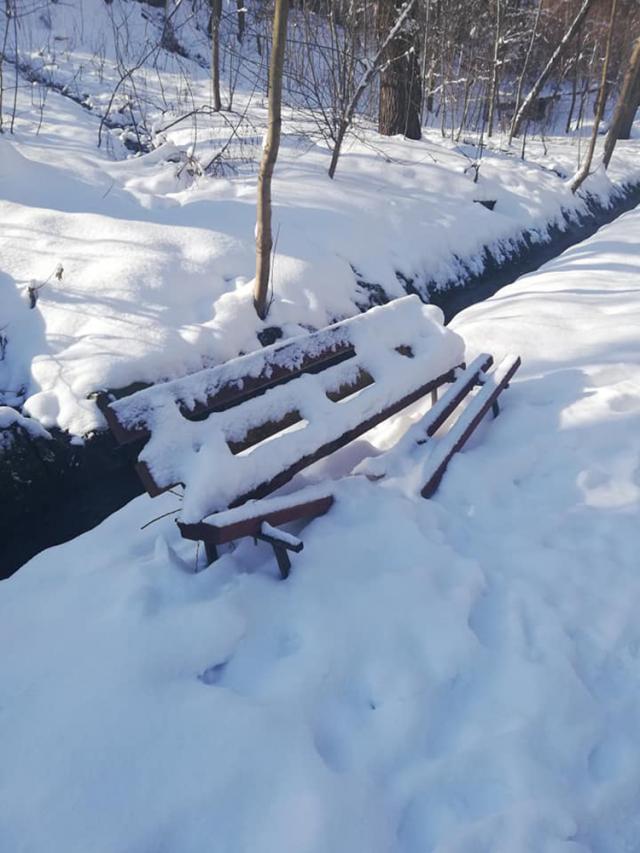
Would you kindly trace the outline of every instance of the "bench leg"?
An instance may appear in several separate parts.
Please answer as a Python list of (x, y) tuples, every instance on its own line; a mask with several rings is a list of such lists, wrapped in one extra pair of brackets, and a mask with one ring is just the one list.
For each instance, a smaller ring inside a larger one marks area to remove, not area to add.
[(435, 388), (431, 391), (431, 403), (432, 407), (435, 406), (438, 401), (438, 390), (439, 389)]
[(210, 565), (218, 559), (218, 553), (217, 546), (212, 542), (204, 541), (204, 547), (206, 559), (206, 566)]
[(497, 418), (500, 412), (500, 407), (498, 401), (495, 401), (492, 406), (492, 413), (494, 418)]
[(272, 546), (278, 565), (282, 580), (288, 578), (291, 567), (291, 562), (287, 550), (284, 546), (273, 544)]

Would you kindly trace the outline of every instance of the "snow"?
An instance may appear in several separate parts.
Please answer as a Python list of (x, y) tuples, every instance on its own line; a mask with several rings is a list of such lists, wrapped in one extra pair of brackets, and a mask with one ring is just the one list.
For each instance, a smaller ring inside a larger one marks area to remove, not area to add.
[(286, 545), (295, 550), (303, 544), (299, 538), (279, 528), (272, 526), (268, 522), (263, 521), (260, 528), (262, 535), (268, 536)]
[[(465, 369), (457, 368), (455, 380), (421, 418), (412, 425), (393, 446), (379, 455), (365, 458), (355, 471), (373, 480), (391, 477), (403, 476), (409, 468), (416, 468), (416, 450), (438, 431), (449, 418), (452, 406), (460, 414), (459, 406), (467, 395), (479, 381), (482, 371), (486, 371), (491, 364), (492, 356), (482, 352)], [(425, 485), (425, 479), (419, 486)]]
[[(306, 359), (314, 359), (326, 351), (331, 352), (357, 344), (359, 348), (371, 348), (370, 338), (376, 346), (384, 343), (391, 347), (407, 341), (412, 334), (424, 333), (423, 324), (434, 334), (434, 324), (442, 326), (443, 318), (441, 310), (435, 306), (422, 305), (416, 295), (395, 300), (383, 308), (374, 308), (364, 314), (335, 324), (315, 333), (301, 335), (230, 360), (220, 365), (193, 373), (180, 379), (158, 384), (113, 402), (111, 406), (119, 424), (128, 431), (147, 430), (162, 418), (162, 408), (175, 406), (177, 400), (190, 411), (195, 409), (228, 389), (242, 391), (246, 380), (263, 377), (268, 381), (277, 370), (295, 371), (300, 369)], [(440, 338), (451, 338), (451, 334), (439, 329)]]
[[(458, 316), (446, 332), (431, 307), (402, 320), (431, 323), (416, 359), (380, 357), (375, 348), (398, 333), (398, 322), (363, 337), (364, 360), (391, 395), (418, 364), (464, 355), (522, 356), (522, 366), (503, 398), (500, 418), (484, 424), (453, 460), (433, 500), (417, 498), (416, 468), (405, 463), (430, 406), (427, 398), (305, 472), (259, 506), (276, 510), (296, 498), (335, 497), (328, 514), (287, 528), (305, 543), (288, 580), (281, 582), (270, 546), (246, 540), (225, 548), (213, 568), (196, 574), (197, 545), (181, 538), (174, 520), (186, 507), (175, 494), (139, 498), (82, 537), (36, 556), (0, 589), (0, 853), (202, 853), (483, 853), (618, 853), (639, 848), (640, 720), (640, 579), (640, 211), (634, 211), (536, 272)], [(99, 120), (118, 81), (118, 68), (133, 66), (157, 35), (161, 11), (119, 0), (67, 0), (21, 15), (22, 60), (91, 109), (38, 85), (20, 86), (15, 131), (0, 137), (0, 426), (43, 436), (55, 426), (70, 431), (76, 444), (104, 423), (91, 394), (136, 383), (166, 382), (189, 403), (246, 371), (258, 375), (274, 350), (260, 350), (258, 334), (273, 325), (294, 342), (302, 334), (355, 315), (374, 293), (398, 300), (388, 311), (403, 313), (406, 287), (446, 286), (484, 268), (486, 247), (503, 259), (526, 232), (536, 241), (587, 210), (587, 192), (605, 205), (640, 176), (636, 139), (618, 145), (608, 174), (598, 169), (574, 198), (568, 184), (584, 148), (580, 136), (528, 141), (525, 160), (497, 134), (485, 150), (477, 184), (469, 167), (478, 149), (428, 130), (422, 142), (381, 138), (364, 122), (346, 144), (334, 182), (327, 178), (329, 155), (305, 113), (287, 107), (274, 185), (275, 285), (268, 321), (258, 321), (253, 306), (256, 159), (266, 117), (261, 93), (235, 92), (235, 113), (197, 117), (197, 146), (192, 122), (169, 123), (209, 100), (205, 29), (180, 6), (173, 24), (194, 60), (159, 52), (133, 75), (152, 133), (149, 153), (129, 157), (117, 125), (127, 123), (127, 94), (117, 94), (101, 149), (96, 147)], [(198, 520), (211, 504), (225, 505), (228, 472), (196, 457), (190, 463), (197, 488), (186, 511)], [(311, 376), (307, 417), (285, 439), (297, 451), (312, 420), (321, 438), (334, 407)], [(287, 462), (269, 440), (239, 459), (248, 483)], [(215, 177), (192, 172), (193, 157), (205, 164), (228, 140), (227, 123), (247, 111), (229, 160)], [(180, 418), (167, 384), (141, 396)], [(253, 416), (226, 419), (216, 440), (239, 437)], [(170, 467), (180, 461), (166, 429), (160, 454)], [(252, 503), (211, 519), (239, 519), (257, 509)], [(276, 411), (290, 404), (284, 387), (267, 399)], [(354, 370), (346, 361), (328, 377), (340, 382)], [(368, 404), (366, 388), (354, 399), (360, 415)], [(12, 62), (6, 62), (5, 91), (12, 91)], [(356, 471), (387, 475), (374, 484)], [(198, 441), (207, 424), (189, 423)], [(475, 202), (495, 198), (494, 212)], [(29, 288), (42, 286), (30, 308)]]
[[(0, 847), (9, 851), (198, 851), (322, 853), (476, 853), (483, 850), (530, 853), (616, 853), (637, 848), (640, 832), (637, 804), (640, 764), (640, 650), (638, 557), (640, 542), (640, 211), (633, 211), (539, 270), (458, 316), (452, 328), (466, 339), (468, 353), (520, 354), (523, 360), (496, 420), (487, 422), (454, 460), (432, 501), (408, 497), (401, 485), (352, 477), (333, 484), (335, 506), (303, 529), (304, 551), (294, 557), (291, 577), (280, 582), (270, 548), (244, 541), (205, 572), (194, 574), (195, 544), (180, 539), (171, 518), (140, 526), (176, 505), (175, 497), (140, 498), (79, 539), (40, 554), (0, 588), (0, 770)], [(376, 430), (370, 441), (382, 451), (423, 414), (424, 405)]]
[(302, 504), (333, 495), (333, 484), (331, 480), (297, 489), (291, 494), (277, 494), (258, 500), (250, 500), (237, 507), (219, 512), (205, 518), (205, 521), (219, 527), (230, 525), (253, 517), (257, 514), (268, 515), (288, 508), (293, 505)]
[(0, 429), (7, 429), (11, 427), (18, 427), (33, 437), (50, 438), (50, 434), (36, 421), (32, 419), (24, 417), (16, 410), (8, 406), (0, 406)]
[[(276, 247), (273, 302), (266, 324), (258, 320), (252, 305), (257, 147), (251, 140), (264, 130), (265, 110), (258, 96), (247, 106), (248, 92), (236, 91), (234, 120), (247, 107), (247, 124), (238, 130), (243, 153), (235, 172), (213, 178), (187, 175), (184, 158), (193, 146), (193, 124), (168, 125), (195, 105), (207, 105), (210, 91), (207, 70), (197, 62), (161, 52), (154, 60), (162, 72), (162, 91), (155, 70), (143, 66), (135, 77), (151, 122), (159, 128), (150, 153), (128, 158), (116, 131), (105, 130), (106, 143), (97, 149), (98, 118), (118, 81), (118, 62), (132, 68), (143, 54), (148, 33), (157, 33), (158, 15), (141, 4), (87, 0), (70, 0), (24, 17), (23, 30), (33, 44), (24, 59), (82, 100), (86, 94), (96, 113), (50, 91), (41, 117), (33, 87), (20, 88), (15, 136), (0, 138), (0, 250), (4, 262), (0, 280), (0, 326), (8, 340), (5, 359), (0, 360), (0, 403), (19, 405), (46, 428), (59, 427), (81, 437), (105, 424), (91, 396), (100, 390), (174, 379), (259, 348), (257, 334), (267, 326), (280, 327), (287, 338), (356, 314), (372, 294), (366, 285), (380, 287), (391, 299), (405, 295), (405, 279), (422, 291), (430, 283), (442, 287), (484, 267), (486, 246), (503, 259), (527, 231), (533, 240), (546, 240), (551, 227), (587, 211), (585, 197), (571, 195), (567, 179), (576, 170), (581, 139), (529, 140), (525, 161), (496, 141), (485, 151), (477, 184), (468, 168), (476, 153), (474, 145), (443, 140), (437, 131), (427, 131), (422, 142), (381, 138), (366, 126), (346, 144), (334, 182), (326, 177), (330, 153), (312, 134), (303, 113), (288, 108), (273, 189)], [(618, 145), (609, 175), (595, 174), (584, 187), (605, 204), (613, 200), (623, 183), (640, 180), (635, 141)], [(205, 162), (229, 136), (225, 117), (198, 116), (198, 152)], [(174, 22), (185, 43), (206, 57), (205, 30), (181, 20)], [(65, 268), (62, 281), (50, 280), (39, 292), (36, 308), (29, 310), (27, 287), (47, 281), (59, 263)], [(473, 201), (481, 197), (498, 201), (492, 213)], [(118, 97), (111, 118), (122, 117), (126, 102)], [(194, 101), (184, 104), (185, 73)]]

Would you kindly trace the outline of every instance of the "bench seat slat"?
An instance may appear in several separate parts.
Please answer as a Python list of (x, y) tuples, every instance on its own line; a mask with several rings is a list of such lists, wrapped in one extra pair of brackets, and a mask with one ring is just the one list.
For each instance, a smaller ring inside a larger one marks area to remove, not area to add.
[(477, 393), (470, 401), (462, 414), (444, 438), (433, 446), (424, 445), (429, 448), (427, 463), (423, 469), (424, 485), (421, 491), (422, 496), (428, 498), (434, 494), (453, 456), (462, 448), (497, 400), (500, 394), (507, 386), (521, 364), (521, 358), (511, 356), (504, 359), (497, 367), (487, 374), (485, 382)]
[[(452, 366), (444, 372), (417, 385), (414, 372), (394, 382), (393, 374), (361, 391), (358, 396), (341, 403), (323, 400), (322, 415), (308, 422), (300, 429), (282, 433), (241, 455), (233, 456), (219, 431), (203, 440), (200, 453), (190, 453), (180, 475), (171, 458), (171, 447), (158, 442), (156, 431), (140, 457), (146, 462), (148, 452), (154, 461), (160, 459), (168, 467), (164, 470), (153, 467), (152, 474), (155, 482), (185, 482), (182, 517), (185, 522), (196, 522), (206, 515), (227, 506), (235, 506), (249, 499), (262, 497), (281, 487), (297, 473), (320, 459), (324, 458), (442, 385), (455, 379)], [(422, 367), (427, 378), (429, 361), (416, 360), (415, 368)], [(192, 427), (207, 427), (206, 423), (188, 425)], [(173, 433), (169, 428), (166, 435), (171, 442)]]
[(116, 439), (122, 444), (148, 438), (153, 428), (154, 414), (168, 405), (176, 406), (187, 420), (196, 420), (209, 412), (223, 411), (261, 393), (268, 388), (284, 383), (304, 373), (312, 373), (353, 357), (358, 342), (371, 335), (389, 346), (399, 346), (406, 343), (402, 338), (405, 334), (410, 338), (419, 329), (425, 307), (415, 295), (402, 298), (318, 331), (269, 346), (214, 367), (198, 371), (183, 378), (157, 384), (124, 398), (110, 402), (102, 395), (99, 404)]
[(284, 523), (325, 514), (334, 503), (333, 484), (329, 483), (304, 488), (290, 495), (269, 497), (258, 501), (250, 501), (239, 507), (212, 515), (197, 524), (178, 523), (182, 534), (185, 538), (197, 541), (207, 541), (217, 545), (226, 543), (242, 537), (258, 535), (264, 521), (275, 527)]
[(378, 456), (366, 459), (357, 467), (357, 472), (373, 480), (380, 479), (386, 476), (405, 459), (409, 457), (413, 450), (438, 431), (472, 390), (479, 382), (481, 375), (489, 369), (493, 362), (492, 356), (488, 354), (481, 354), (468, 366), (459, 372), (455, 380), (441, 397), (419, 420), (414, 423), (393, 447)]

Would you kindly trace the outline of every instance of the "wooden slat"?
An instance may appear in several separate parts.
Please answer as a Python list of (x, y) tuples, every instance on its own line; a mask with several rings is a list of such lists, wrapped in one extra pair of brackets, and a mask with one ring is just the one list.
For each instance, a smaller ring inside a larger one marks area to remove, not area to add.
[(434, 464), (427, 481), (421, 491), (422, 497), (429, 498), (434, 494), (453, 456), (462, 448), (494, 404), (502, 391), (507, 387), (511, 379), (521, 365), (520, 357), (506, 359), (493, 371), (487, 375), (485, 383), (471, 401), (456, 423), (434, 451)]
[[(157, 406), (162, 406), (172, 399), (186, 420), (201, 420), (209, 413), (225, 411), (305, 373), (316, 373), (354, 357), (354, 335), (365, 327), (396, 329), (399, 340), (390, 345), (396, 347), (398, 352), (411, 356), (412, 348), (402, 338), (403, 328), (412, 328), (415, 332), (421, 317), (421, 303), (417, 296), (407, 296), (310, 334), (274, 344), (212, 368), (205, 369), (176, 380), (160, 383), (118, 400), (110, 400), (108, 393), (99, 396), (98, 403), (116, 440), (122, 444), (138, 440), (146, 440), (149, 436), (149, 417)], [(388, 323), (387, 314), (394, 322)]]
[(426, 415), (420, 425), (424, 430), (427, 437), (432, 437), (442, 426), (479, 381), (482, 374), (488, 370), (493, 363), (493, 357), (488, 354), (481, 354), (450, 387), (443, 396)]
[[(314, 463), (338, 450), (418, 400), (440, 386), (455, 381), (455, 368), (420, 386), (410, 393), (371, 416), (352, 428), (297, 460), (287, 468), (250, 491), (238, 495), (228, 504), (231, 508), (239, 506), (250, 500), (264, 498), (287, 483), (298, 473)], [(180, 527), (187, 538), (200, 538), (192, 529), (199, 528), (198, 524), (181, 524)], [(191, 531), (190, 535), (183, 531)]]
[[(299, 351), (303, 345), (301, 337), (280, 346), (274, 353), (273, 358), (267, 357), (263, 369), (255, 376), (245, 375), (226, 381), (212, 394), (203, 401), (197, 401), (191, 405), (184, 403), (177, 396), (176, 403), (186, 420), (198, 420), (211, 413), (224, 411), (263, 393), (267, 390), (292, 380), (304, 373), (315, 373), (355, 356), (355, 350), (344, 334), (327, 335), (327, 330), (309, 335), (309, 344), (317, 343), (318, 337), (321, 333), (326, 339), (323, 346), (313, 354), (303, 353), (294, 368), (285, 366), (290, 359), (293, 351)], [(103, 414), (112, 433), (120, 445), (150, 438), (150, 432), (145, 422), (133, 427), (122, 424), (114, 401), (110, 402), (107, 395), (102, 394), (95, 401)], [(170, 386), (186, 382), (182, 379), (145, 389), (149, 391), (164, 385), (170, 390)]]
[(412, 404), (442, 385), (455, 381), (455, 368), (446, 373), (422, 385), (410, 393), (331, 441), (323, 445), (311, 453), (303, 457), (270, 480), (265, 482), (248, 492), (239, 496), (229, 504), (231, 508), (240, 505), (248, 500), (261, 498), (280, 488), (291, 480), (293, 476), (318, 461), (333, 453)]
[(370, 458), (359, 467), (359, 471), (371, 480), (378, 480), (386, 476), (389, 466), (393, 464), (393, 460), (399, 459), (412, 452), (415, 447), (422, 444), (435, 434), (451, 416), (465, 398), (481, 380), (481, 375), (490, 368), (493, 362), (492, 356), (488, 354), (481, 354), (467, 367), (460, 373), (441, 398), (435, 402), (422, 418), (415, 422), (393, 447), (378, 456)]
[[(296, 497), (294, 493), (291, 505), (274, 510), (269, 510), (268, 506), (261, 508), (259, 502), (255, 509), (255, 513), (247, 518), (245, 513), (241, 519), (220, 524), (216, 523), (216, 516), (211, 516), (207, 520), (194, 524), (184, 524), (178, 521), (178, 525), (184, 538), (199, 541), (209, 542), (218, 545), (240, 538), (259, 535), (263, 521), (275, 527), (282, 524), (304, 518), (317, 517), (326, 513), (334, 503), (334, 495), (328, 495), (295, 503)], [(224, 515), (230, 515), (226, 511)]]

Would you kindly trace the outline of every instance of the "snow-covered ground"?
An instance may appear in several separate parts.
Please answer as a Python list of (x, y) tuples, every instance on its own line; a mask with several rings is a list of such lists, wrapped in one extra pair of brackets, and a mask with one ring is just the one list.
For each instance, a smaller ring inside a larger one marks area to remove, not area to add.
[[(256, 335), (267, 326), (281, 327), (286, 336), (352, 315), (382, 288), (390, 298), (402, 296), (407, 280), (420, 290), (430, 283), (443, 286), (482, 269), (487, 246), (500, 258), (527, 232), (532, 239), (545, 239), (549, 227), (586, 210), (584, 197), (573, 197), (568, 185), (585, 143), (577, 137), (528, 142), (525, 161), (498, 136), (483, 155), (477, 184), (470, 166), (478, 153), (474, 144), (446, 142), (437, 131), (428, 131), (421, 142), (383, 138), (361, 126), (358, 139), (349, 138), (334, 182), (326, 176), (330, 155), (305, 113), (288, 108), (273, 192), (276, 241), (272, 306), (266, 324), (257, 320), (252, 304), (257, 140), (265, 126), (264, 99), (242, 87), (236, 92), (234, 113), (198, 116), (197, 138), (190, 120), (163, 131), (178, 116), (210, 103), (208, 71), (196, 62), (159, 51), (137, 72), (136, 85), (158, 147), (146, 155), (128, 158), (116, 132), (105, 130), (102, 148), (97, 148), (99, 118), (119, 83), (117, 60), (127, 68), (143, 55), (150, 32), (158, 38), (157, 12), (136, 3), (71, 0), (32, 14), (29, 49), (21, 56), (35, 71), (92, 107), (93, 112), (37, 84), (21, 87), (15, 133), (0, 138), (0, 404), (22, 406), (46, 428), (58, 426), (80, 436), (104, 424), (90, 395), (97, 390), (175, 377), (259, 347)], [(618, 145), (608, 175), (595, 174), (583, 188), (606, 204), (625, 182), (640, 182), (636, 140)], [(218, 176), (188, 177), (185, 156), (204, 151), (213, 154), (229, 139), (228, 124), (241, 121), (242, 162)], [(201, 55), (206, 55), (206, 37), (191, 24), (177, 33)], [(117, 90), (111, 118), (128, 116), (123, 90)], [(29, 287), (40, 287), (36, 307), (30, 308)], [(496, 199), (494, 212), (473, 201)]]
[[(640, 212), (633, 211), (546, 266), (457, 317), (453, 327), (467, 340), (469, 357), (479, 350), (520, 352), (524, 365), (504, 398), (503, 412), (455, 459), (433, 501), (416, 498), (408, 481), (371, 483), (354, 477), (338, 488), (335, 507), (303, 530), (305, 546), (288, 581), (280, 582), (270, 553), (246, 542), (206, 572), (193, 575), (194, 545), (180, 540), (170, 518), (139, 528), (174, 505), (175, 498), (137, 499), (89, 534), (41, 554), (0, 587), (0, 844), (3, 853), (103, 853), (219, 851), (245, 853), (480, 853), (620, 853), (640, 846), (640, 630), (637, 614), (640, 598)], [(353, 463), (367, 448), (362, 441), (349, 451)]]

